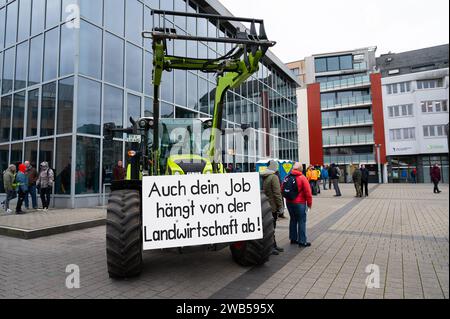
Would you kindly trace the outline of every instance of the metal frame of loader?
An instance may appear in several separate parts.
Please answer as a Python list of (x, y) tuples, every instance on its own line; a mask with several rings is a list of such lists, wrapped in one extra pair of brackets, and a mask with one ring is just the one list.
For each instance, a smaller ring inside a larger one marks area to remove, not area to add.
[[(269, 48), (276, 43), (267, 39), (263, 20), (214, 15), (158, 10), (152, 10), (154, 25), (158, 16), (163, 25), (150, 32), (143, 32), (142, 37), (153, 39), (153, 69), (154, 101), (152, 118), (143, 118), (136, 121), (130, 118), (132, 126), (126, 129), (115, 129), (108, 126), (105, 131), (142, 135), (143, 143), (132, 143), (132, 150), (129, 154), (129, 172), (127, 180), (112, 183), (112, 192), (108, 203), (106, 240), (108, 269), (110, 277), (119, 278), (131, 277), (140, 274), (142, 267), (142, 205), (141, 201), (142, 183), (142, 176), (159, 176), (163, 174), (160, 168), (160, 108), (159, 93), (163, 72), (175, 70), (197, 70), (202, 72), (218, 74), (209, 150), (208, 154), (213, 168), (213, 174), (222, 173), (221, 154), (216, 154), (221, 136), (217, 136), (222, 127), (224, 97), (229, 89), (237, 88), (259, 69), (259, 63)], [(247, 266), (263, 264), (268, 260), (273, 248), (273, 219), (267, 198), (261, 193), (263, 218), (264, 238), (256, 241), (229, 244), (235, 261), (240, 265)], [(243, 22), (250, 23), (250, 32), (237, 30), (233, 38), (212, 38), (177, 34), (175, 29), (166, 27), (166, 16), (178, 16), (205, 19), (219, 23)], [(178, 40), (213, 42), (235, 44), (234, 48), (223, 56), (213, 59), (182, 57), (167, 55), (167, 41)], [(146, 132), (153, 130), (153, 142), (150, 150)], [(259, 34), (255, 29), (259, 23)]]

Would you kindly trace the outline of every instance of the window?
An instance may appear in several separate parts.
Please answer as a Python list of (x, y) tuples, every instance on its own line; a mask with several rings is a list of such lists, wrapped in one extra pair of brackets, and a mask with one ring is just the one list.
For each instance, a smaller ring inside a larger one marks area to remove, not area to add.
[[(105, 98), (104, 106), (103, 119), (104, 123), (114, 123), (115, 127), (119, 128), (123, 128), (123, 118), (124, 114), (123, 99), (123, 91), (114, 87), (105, 84), (104, 100)], [(116, 133), (114, 137), (122, 138), (124, 134)]]
[(296, 68), (292, 69), (292, 72), (295, 74), (293, 75), (299, 76), (300, 74), (300, 68)]
[(2, 94), (4, 94), (9, 93), (13, 91), (14, 67), (15, 51), (14, 47), (6, 51), (4, 51), (3, 70), (2, 90)]
[(36, 90), (29, 91), (28, 94), (28, 98), (27, 121), (27, 137), (33, 137), (38, 135), (38, 130), (37, 126), (39, 107), (40, 96), (39, 89), (34, 89)]
[(56, 138), (56, 163), (55, 170), (56, 168), (55, 185), (55, 193), (65, 195), (63, 194), (70, 195), (71, 193), (71, 174), (72, 144), (72, 138), (70, 135), (69, 137)]
[(346, 55), (348, 56), (342, 56), (338, 59), (340, 59), (340, 69), (342, 70), (346, 70), (353, 69), (353, 59), (351, 55)]
[(111, 31), (121, 36), (125, 35), (124, 34), (124, 22), (125, 0), (108, 0), (104, 2), (105, 8), (105, 28)]
[(61, 10), (60, 5), (61, 1), (59, 0), (47, 0), (46, 13), (46, 28), (48, 28), (52, 27), (56, 25), (60, 22), (60, 16)]
[(28, 46), (28, 42), (25, 42), (17, 46), (16, 58), (16, 62), (15, 85), (15, 90), (19, 90), (25, 88), (26, 86), (27, 74)]
[[(129, 43), (126, 44), (127, 56), (127, 72), (126, 76), (127, 88), (138, 92), (142, 92), (142, 64), (143, 54), (141, 49)], [(166, 72), (165, 76), (168, 74)], [(166, 84), (162, 86), (167, 86)]]
[(45, 0), (33, 0), (32, 3), (32, 9), (31, 30), (31, 34), (34, 35), (38, 33), (43, 31), (44, 27), (45, 17)]
[[(107, 32), (105, 34), (105, 81), (121, 86), (123, 86), (124, 72), (124, 41), (121, 39)], [(151, 61), (147, 62), (151, 64)]]
[(423, 128), (424, 132), (424, 137), (443, 137), (447, 136), (447, 133), (445, 127), (447, 125), (432, 125), (428, 126), (424, 126)]
[(44, 81), (55, 79), (57, 76), (58, 64), (58, 45), (59, 33), (58, 28), (55, 28), (45, 33), (45, 37), (44, 60)]
[(59, 72), (60, 76), (71, 74), (74, 72), (75, 48), (74, 43), (75, 45), (75, 33), (74, 28), (67, 28), (67, 24), (61, 25), (61, 42), (60, 53)]
[(7, 47), (15, 43), (16, 43), (17, 37), (17, 27), (18, 5), (18, 1), (15, 1), (7, 6), (6, 9), (6, 29), (5, 46)]
[(390, 94), (406, 93), (411, 91), (411, 83), (409, 82), (400, 82), (402, 83), (397, 83), (386, 85), (387, 89), (387, 93)]
[(99, 193), (99, 173), (100, 169), (99, 165), (100, 161), (100, 139), (77, 136), (76, 157), (76, 169), (75, 173), (76, 189), (76, 194), (82, 194)]
[(24, 125), (25, 103), (25, 91), (24, 91), (14, 95), (13, 108), (12, 132), (12, 141), (16, 141), (24, 139), (23, 138)]
[(81, 21), (80, 37), (80, 59), (79, 57), (80, 65), (80, 73), (99, 79), (101, 79), (102, 53), (102, 30), (86, 22)]
[(441, 100), (439, 101), (425, 101), (421, 102), (421, 108), (423, 113), (435, 113), (448, 112), (447, 101), (448, 100)]
[(390, 137), (391, 141), (413, 140), (415, 139), (415, 128), (405, 128), (401, 129), (394, 129), (390, 130)]
[(128, 119), (131, 117), (136, 120), (140, 118), (141, 116), (141, 98), (138, 96), (132, 94), (128, 94), (127, 99), (127, 115), (126, 119)]
[(54, 145), (54, 140), (52, 139), (48, 139), (46, 140), (42, 140), (40, 141), (39, 154), (39, 162), (41, 162), (45, 161), (49, 163), (49, 167), (53, 167), (53, 163)]
[(73, 125), (73, 110), (74, 88), (74, 82), (73, 78), (70, 78), (59, 81), (58, 94), (58, 108), (57, 131), (58, 134), (71, 133)]
[(41, 115), (41, 125), (40, 136), (43, 137), (50, 136), (54, 135), (55, 125), (55, 119), (56, 97), (56, 82), (55, 82), (42, 86)]
[[(27, 38), (30, 34), (31, 11), (31, 6), (32, 2), (30, 1), (20, 1), (19, 4), (19, 14), (18, 35), (18, 41), (21, 41)], [(1, 31), (0, 34), (2, 34)]]
[[(142, 45), (143, 38), (141, 34), (143, 30), (143, 5), (136, 0), (126, 0), (126, 38), (131, 41), (137, 44)], [(163, 2), (168, 2), (167, 0)]]
[(78, 113), (77, 129), (78, 133), (92, 134), (96, 135), (100, 135), (101, 94), (101, 87), (100, 83), (80, 77), (79, 79), (78, 106)]
[(317, 58), (315, 59), (315, 63), (316, 73), (325, 72), (353, 69), (353, 56), (351, 55), (346, 55), (344, 56), (327, 57), (321, 58)]
[(327, 65), (326, 58), (319, 58), (315, 59), (315, 65), (316, 73), (325, 72), (327, 71)]
[(1, 99), (0, 116), (0, 143), (7, 142), (11, 141), (10, 140), (10, 130), (11, 126), (10, 123), (11, 119), (12, 101), (12, 96), (6, 96)]
[(443, 87), (444, 82), (443, 79), (431, 79), (429, 80), (423, 80), (417, 81), (417, 87), (419, 90), (424, 89), (430, 89), (439, 88)]
[[(101, 26), (103, 21), (102, 22), (103, 10), (103, 0), (80, 0), (80, 6), (81, 16), (84, 17), (94, 23)], [(105, 1), (109, 3), (110, 0)]]
[(399, 117), (413, 116), (413, 105), (411, 104), (407, 104), (409, 105), (404, 105), (392, 106), (388, 107), (389, 116), (390, 118)]
[(30, 40), (30, 47), (29, 64), (28, 85), (31, 86), (41, 82), (42, 70), (42, 55), (43, 41), (43, 37), (44, 36), (40, 35)]

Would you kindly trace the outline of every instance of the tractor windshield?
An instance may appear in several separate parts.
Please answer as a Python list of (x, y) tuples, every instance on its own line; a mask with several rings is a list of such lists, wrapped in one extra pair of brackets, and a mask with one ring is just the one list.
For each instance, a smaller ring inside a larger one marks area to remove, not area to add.
[[(205, 122), (200, 119), (161, 119), (159, 125), (160, 166), (161, 172), (166, 172), (167, 167), (167, 163), (170, 157), (183, 158), (187, 160), (192, 159), (194, 155), (202, 157), (207, 157), (208, 146), (209, 142), (209, 136)], [(149, 141), (153, 141), (152, 136), (149, 136)], [(150, 129), (147, 134), (153, 135)]]

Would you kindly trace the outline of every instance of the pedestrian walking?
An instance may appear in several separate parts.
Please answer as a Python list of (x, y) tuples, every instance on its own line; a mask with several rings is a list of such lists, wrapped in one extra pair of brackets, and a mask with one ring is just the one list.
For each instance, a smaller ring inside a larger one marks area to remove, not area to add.
[(336, 195), (333, 196), (337, 197), (341, 197), (342, 195), (342, 194), (339, 187), (339, 180), (341, 176), (341, 171), (337, 165), (333, 163), (331, 167), (330, 178), (331, 181), (336, 192)]
[(361, 165), (361, 175), (362, 173), (361, 180), (361, 185), (362, 195), (364, 195), (366, 197), (370, 196), (369, 195), (368, 185), (369, 181), (369, 170), (364, 166), (366, 165)]
[(433, 182), (434, 186), (434, 193), (437, 194), (441, 193), (441, 191), (439, 189), (439, 184), (441, 180), (441, 171), (439, 165), (438, 166), (437, 162), (431, 170), (430, 177), (431, 175), (431, 181)]
[(321, 188), (320, 188), (322, 176), (321, 178), (321, 168), (319, 165), (315, 167), (315, 169), (317, 173), (316, 191), (317, 194), (320, 194), (321, 192)]
[(126, 171), (123, 165), (123, 161), (118, 161), (117, 165), (114, 167), (113, 172), (113, 180), (115, 181), (119, 181), (124, 180), (126, 175)]
[[(329, 183), (329, 179), (328, 166), (324, 166), (321, 170), (321, 178), (323, 182), (323, 189), (326, 190), (327, 190), (327, 184)], [(331, 184), (329, 188), (330, 190), (331, 188)]]
[(28, 195), (28, 177), (26, 174), (26, 169), (27, 169), (25, 164), (20, 164), (19, 167), (19, 171), (16, 176), (16, 181), (18, 193), (18, 200), (16, 208), (16, 214), (20, 215), (25, 213), (22, 210), (22, 205), (25, 199)]
[(311, 243), (307, 239), (307, 218), (308, 212), (312, 207), (313, 201), (311, 188), (306, 177), (305, 177), (301, 171), (301, 163), (295, 163), (292, 171), (286, 178), (282, 186), (283, 193), (287, 202), (287, 206), (290, 216), (290, 220), (289, 237), (292, 244), (299, 245), (299, 247), (310, 247)]
[(362, 190), (362, 171), (358, 168), (360, 167), (356, 167), (352, 175), (352, 177), (356, 192), (356, 196), (354, 197), (363, 197)]
[(41, 201), (42, 201), (43, 210), (46, 211), (49, 209), (50, 202), (52, 190), (54, 183), (54, 172), (49, 166), (48, 162), (43, 162), (40, 166), (40, 171), (39, 176), (37, 180), (37, 186), (40, 192)]
[(38, 176), (37, 170), (34, 167), (34, 163), (31, 163), (28, 161), (25, 162), (26, 169), (26, 173), (28, 180), (28, 191), (25, 197), (24, 204), (25, 202), (25, 209), (29, 209), (29, 195), (31, 196), (32, 206), (35, 211), (38, 207), (37, 200), (36, 183)]
[[(263, 181), (263, 190), (264, 194), (268, 197), (272, 212), (274, 227), (276, 230), (277, 221), (279, 215), (283, 213), (283, 197), (281, 193), (281, 188), (279, 179), (276, 173), (278, 170), (278, 164), (274, 161), (270, 161), (268, 168), (264, 171), (260, 173)], [(274, 234), (274, 244), (272, 254), (277, 255), (285, 250), (278, 246)]]
[(313, 196), (317, 196), (317, 186), (318, 174), (316, 169), (311, 165), (308, 170), (306, 176), (307, 179), (310, 185), (311, 191)]
[(3, 208), (7, 214), (11, 214), (13, 212), (12, 211), (9, 206), (11, 200), (15, 199), (17, 196), (16, 187), (15, 185), (16, 167), (13, 163), (3, 172), (3, 183), (6, 195), (6, 200), (1, 203)]

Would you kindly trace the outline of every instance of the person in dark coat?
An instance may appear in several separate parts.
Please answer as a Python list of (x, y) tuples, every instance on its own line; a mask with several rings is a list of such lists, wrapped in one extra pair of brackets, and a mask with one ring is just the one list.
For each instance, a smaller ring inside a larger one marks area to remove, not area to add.
[(435, 164), (433, 168), (431, 170), (431, 174), (430, 172), (431, 179), (434, 185), (434, 193), (437, 194), (441, 193), (441, 191), (439, 189), (439, 184), (441, 180), (441, 171), (438, 164)]
[(356, 192), (356, 197), (363, 197), (362, 188), (361, 189), (362, 181), (362, 171), (357, 167), (353, 173), (352, 177), (354, 184)]
[(362, 195), (365, 195), (367, 198), (369, 195), (368, 187), (369, 179), (369, 170), (364, 166), (366, 165), (361, 165), (361, 174), (362, 172), (361, 181), (361, 185)]

